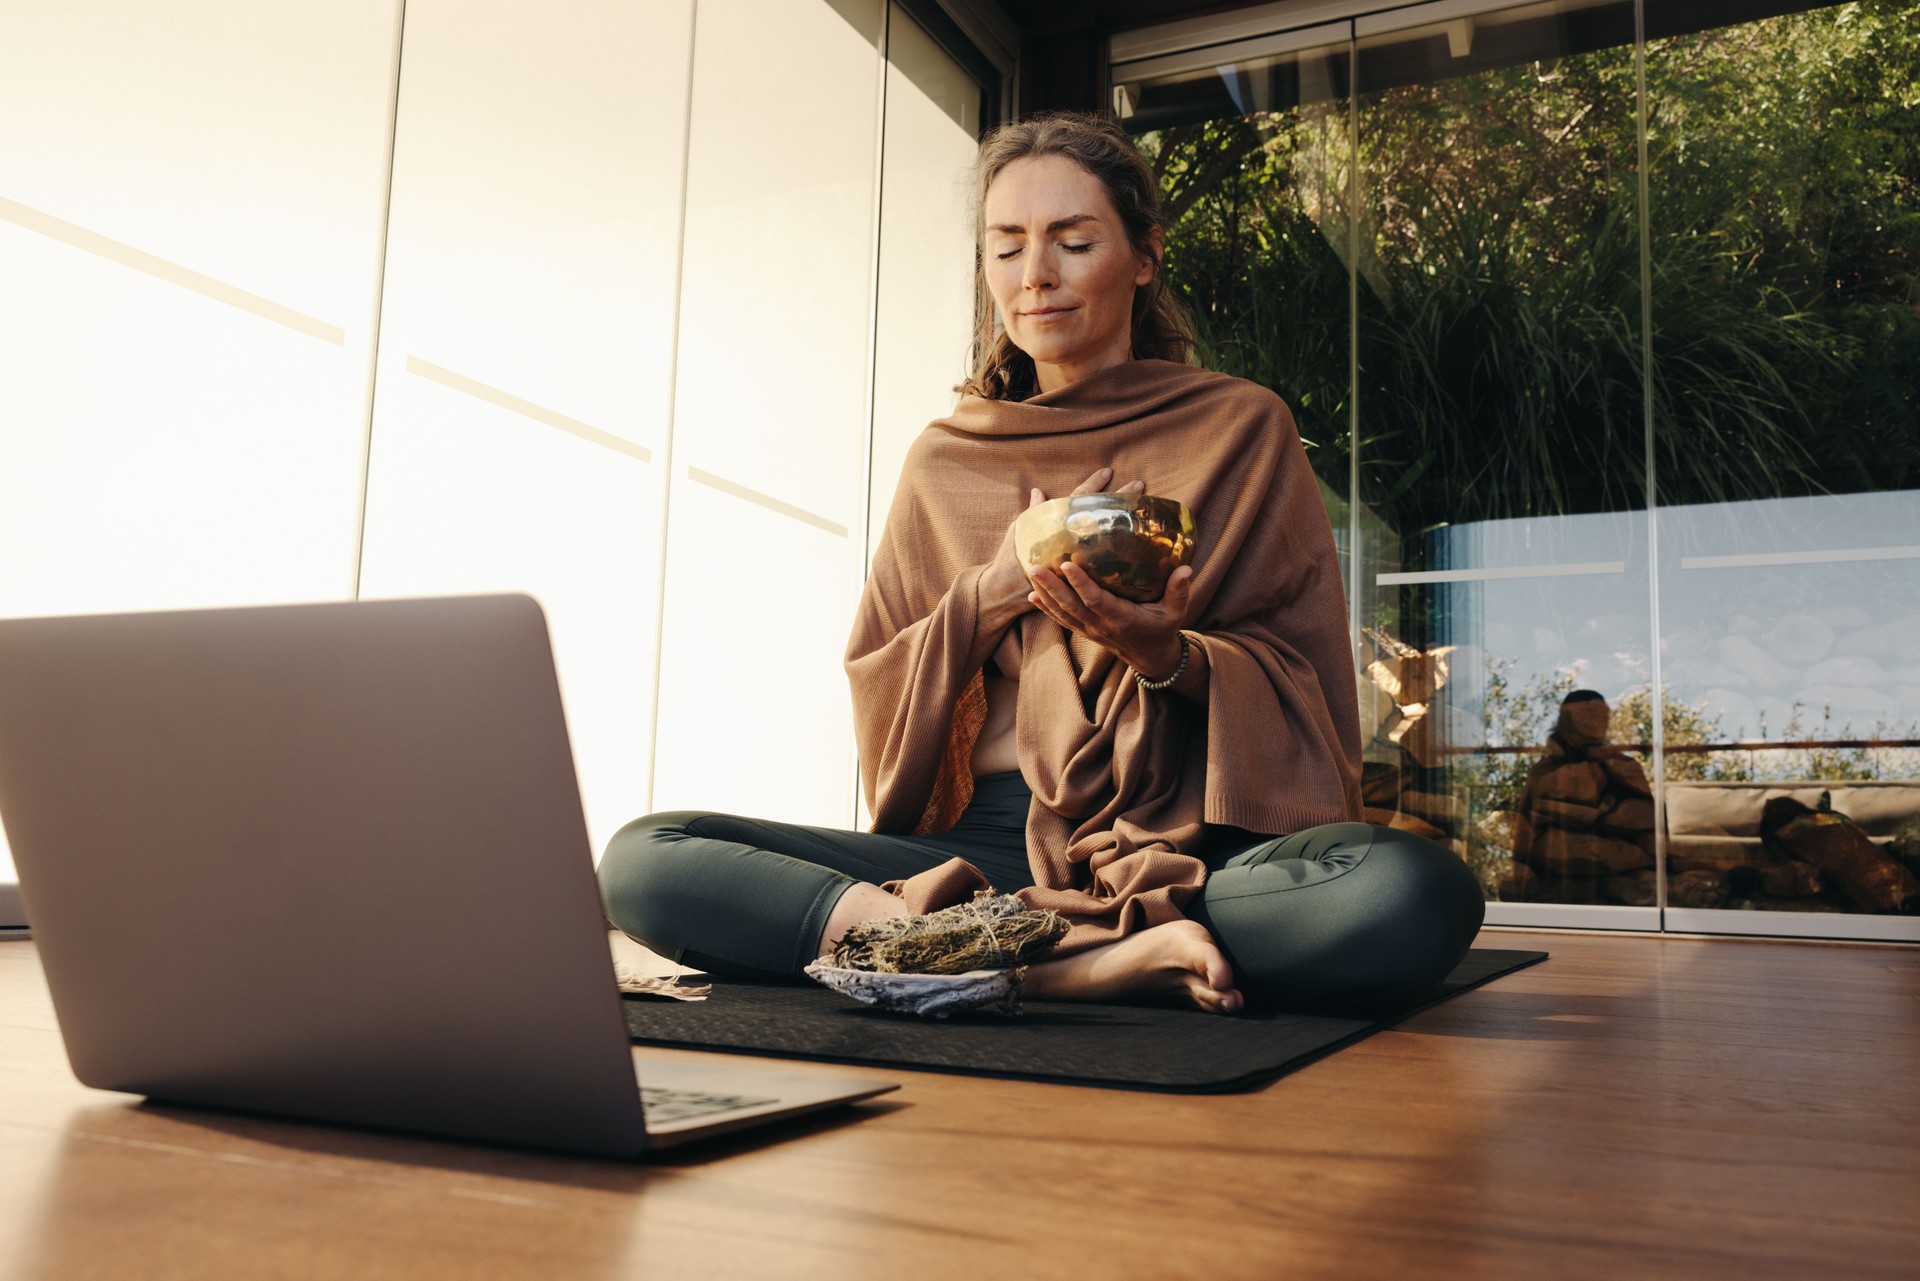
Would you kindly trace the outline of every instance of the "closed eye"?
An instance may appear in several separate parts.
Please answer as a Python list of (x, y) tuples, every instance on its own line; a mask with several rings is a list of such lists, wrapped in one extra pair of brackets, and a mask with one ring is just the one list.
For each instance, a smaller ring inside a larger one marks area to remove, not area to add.
[[(1078, 254), (1088, 252), (1095, 246), (1091, 243), (1083, 244), (1061, 244), (1061, 248), (1069, 252)], [(996, 255), (996, 259), (1004, 261), (1016, 256), (1022, 250), (1017, 247), (1000, 253)]]

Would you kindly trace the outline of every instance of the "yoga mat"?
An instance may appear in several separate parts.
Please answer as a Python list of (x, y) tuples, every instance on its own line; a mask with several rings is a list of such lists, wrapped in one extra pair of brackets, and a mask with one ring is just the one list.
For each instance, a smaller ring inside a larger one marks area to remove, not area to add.
[(1185, 1007), (1026, 1001), (1023, 1014), (1009, 1018), (990, 1008), (935, 1021), (879, 1011), (818, 986), (774, 985), (715, 980), (712, 995), (704, 1003), (628, 997), (625, 1013), (631, 1037), (642, 1044), (1110, 1087), (1175, 1092), (1226, 1092), (1260, 1085), (1462, 992), (1547, 958), (1541, 951), (1472, 949), (1435, 995), (1397, 1008), (1350, 1017), (1319, 1014), (1259, 1013), (1223, 1016)]

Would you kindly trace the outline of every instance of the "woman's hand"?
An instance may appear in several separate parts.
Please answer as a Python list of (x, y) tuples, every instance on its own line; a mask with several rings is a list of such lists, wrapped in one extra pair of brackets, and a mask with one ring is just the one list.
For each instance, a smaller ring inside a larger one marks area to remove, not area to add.
[[(1064, 627), (1100, 645), (1151, 681), (1163, 679), (1178, 669), (1181, 653), (1179, 631), (1187, 623), (1191, 605), (1192, 566), (1181, 566), (1173, 572), (1159, 601), (1145, 604), (1135, 603), (1102, 588), (1080, 565), (1068, 560), (1057, 571), (1043, 567), (1032, 574), (1028, 602)], [(1134, 481), (1121, 492), (1143, 492), (1144, 484)], [(1110, 470), (1105, 469), (1095, 477), (1111, 478)], [(1044, 501), (1036, 489), (1031, 502)]]
[[(1033, 586), (1017, 554), (1011, 524), (999, 552), (982, 577), (980, 585), (983, 613), (994, 622), (1007, 624), (1033, 607)], [(1103, 466), (1072, 491), (1074, 496), (1104, 491), (1113, 477), (1112, 469)], [(1047, 500), (1039, 489), (1030, 491), (1029, 508)], [(1144, 484), (1137, 482), (1125, 488), (1131, 492), (1143, 492)]]

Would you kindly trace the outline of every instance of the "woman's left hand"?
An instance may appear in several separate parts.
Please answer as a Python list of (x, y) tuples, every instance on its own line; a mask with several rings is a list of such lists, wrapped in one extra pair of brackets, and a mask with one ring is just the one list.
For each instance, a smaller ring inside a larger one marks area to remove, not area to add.
[(1161, 680), (1175, 672), (1180, 660), (1179, 631), (1187, 624), (1191, 603), (1192, 566), (1174, 569), (1160, 600), (1142, 605), (1118, 596), (1101, 587), (1082, 567), (1069, 561), (1057, 571), (1041, 567), (1030, 576), (1034, 589), (1028, 600), (1054, 621), (1106, 649), (1149, 680)]

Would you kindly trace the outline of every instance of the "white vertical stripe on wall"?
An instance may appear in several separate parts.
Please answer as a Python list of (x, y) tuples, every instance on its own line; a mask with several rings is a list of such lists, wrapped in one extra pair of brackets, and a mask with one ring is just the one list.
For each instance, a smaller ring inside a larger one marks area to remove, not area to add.
[[(399, 0), (183, 0), (163, 6), (75, 0), (0, 9), (0, 615), (205, 606), (344, 596), (351, 588), (362, 438)], [(0, 848), (0, 881), (12, 875)]]
[[(927, 423), (948, 413), (957, 399), (952, 389), (965, 377), (972, 319), (974, 262), (969, 180), (980, 128), (981, 87), (894, 2), (888, 26), (888, 78), (882, 152), (882, 191), (876, 301), (874, 380), (866, 550), (868, 564), (884, 525), (906, 452)], [(856, 793), (856, 825), (870, 821), (863, 795)]]
[[(851, 821), (850, 708), (840, 660), (858, 588), (865, 503), (869, 338), (884, 0), (701, 0), (693, 92), (664, 633), (654, 803), (660, 809), (698, 808), (749, 812), (791, 821), (844, 825)], [(687, 478), (690, 467), (821, 519), (817, 524)]]
[(954, 387), (966, 377), (974, 294), (973, 228), (970, 219), (970, 167), (976, 155), (982, 88), (895, 4), (890, 33), (876, 337), (872, 480), (868, 518), (875, 537), (883, 527), (906, 451), (928, 422), (946, 415), (956, 403)]
[(532, 7), (503, 0), (408, 0), (367, 506), (362, 596), (515, 590), (533, 594), (547, 611), (592, 838), (597, 847), (645, 806), (668, 419), (692, 1), (569, 0)]

